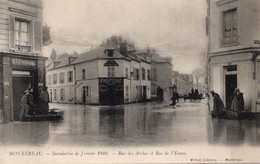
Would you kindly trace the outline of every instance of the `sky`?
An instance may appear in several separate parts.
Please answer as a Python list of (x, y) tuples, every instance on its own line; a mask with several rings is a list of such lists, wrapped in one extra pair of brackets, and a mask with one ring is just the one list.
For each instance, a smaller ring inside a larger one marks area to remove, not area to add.
[(202, 60), (202, 54), (206, 53), (207, 40), (205, 26), (205, 21), (207, 9), (206, 0), (43, 0), (43, 22), (50, 26), (53, 44), (43, 48), (44, 56), (48, 57), (53, 47), (58, 54), (66, 52), (71, 53), (75, 51), (79, 53), (88, 51), (90, 49), (99, 46), (102, 41), (113, 35), (121, 35), (126, 37), (133, 41), (138, 48), (147, 48), (147, 46), (154, 48), (163, 56), (172, 56), (173, 70), (183, 73), (190, 73), (194, 69), (201, 66)]

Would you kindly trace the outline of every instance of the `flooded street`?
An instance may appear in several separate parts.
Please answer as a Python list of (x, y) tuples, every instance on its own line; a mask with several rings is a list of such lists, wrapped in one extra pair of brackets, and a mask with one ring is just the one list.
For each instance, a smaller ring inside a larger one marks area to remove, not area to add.
[(241, 121), (235, 120), (227, 120), (211, 119), (205, 102), (200, 103), (180, 102), (178, 107), (174, 109), (170, 107), (160, 108), (164, 105), (154, 102), (129, 104), (111, 107), (107, 106), (89, 106), (69, 104), (50, 104), (51, 108), (55, 107), (64, 111), (64, 120), (57, 122), (16, 122), (0, 125), (0, 142), (2, 146), (25, 145), (35, 146), (62, 145), (85, 146), (160, 146), (194, 144), (223, 145), (230, 145), (234, 146), (239, 145), (248, 144), (252, 146), (260, 146), (260, 120), (245, 120)]

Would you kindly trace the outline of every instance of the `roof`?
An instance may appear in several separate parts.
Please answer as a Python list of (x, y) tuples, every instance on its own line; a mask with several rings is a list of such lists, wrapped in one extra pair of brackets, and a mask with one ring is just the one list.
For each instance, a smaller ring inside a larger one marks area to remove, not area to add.
[(106, 46), (102, 46), (97, 48), (84, 53), (80, 54), (76, 60), (71, 63), (72, 64), (74, 64), (90, 60), (101, 58), (125, 58), (125, 57), (116, 51), (114, 51), (114, 56), (112, 57), (107, 57), (105, 53), (105, 51), (107, 48)]
[(152, 59), (151, 60), (158, 63), (168, 63), (168, 61), (164, 58), (160, 56), (159, 55), (158, 53), (154, 52), (152, 54)]
[[(115, 48), (112, 47), (103, 45), (103, 46), (98, 47), (87, 52), (86, 52), (79, 54), (76, 55), (76, 54), (71, 55), (67, 53), (66, 53), (59, 55), (58, 55), (57, 59), (52, 62), (52, 63), (56, 61), (60, 62), (55, 68), (53, 64), (51, 64), (49, 65), (48, 70), (50, 69), (63, 67), (67, 65), (72, 65), (80, 63), (91, 60), (100, 59), (130, 59), (135, 60), (139, 62), (142, 61), (150, 63), (150, 62), (138, 55), (136, 55), (136, 58), (130, 55), (128, 56), (130, 57), (126, 57), (119, 53), (118, 51), (114, 50), (114, 56), (112, 57), (108, 57), (105, 53), (105, 51), (109, 49), (110, 50)], [(70, 63), (69, 62), (69, 57), (75, 57), (77, 58)]]

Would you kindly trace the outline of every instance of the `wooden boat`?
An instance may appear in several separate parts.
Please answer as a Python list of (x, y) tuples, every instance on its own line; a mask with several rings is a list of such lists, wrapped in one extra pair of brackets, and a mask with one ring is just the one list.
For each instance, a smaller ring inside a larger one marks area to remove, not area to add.
[(65, 113), (61, 110), (57, 109), (53, 108), (55, 109), (51, 109), (50, 112), (49, 112), (46, 114), (29, 115), (26, 115), (23, 119), (22, 121), (26, 122), (31, 121), (58, 121), (63, 119), (63, 114)]

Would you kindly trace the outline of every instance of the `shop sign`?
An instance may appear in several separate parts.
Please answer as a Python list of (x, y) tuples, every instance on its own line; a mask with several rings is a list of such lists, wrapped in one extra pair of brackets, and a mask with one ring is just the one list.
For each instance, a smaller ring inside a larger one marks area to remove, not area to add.
[(123, 78), (102, 78), (100, 79), (99, 80), (100, 84), (109, 85), (114, 85), (123, 84)]
[(211, 57), (211, 63), (219, 63), (228, 62), (237, 61), (244, 60), (248, 60), (252, 59), (252, 55), (249, 53), (245, 53), (247, 54), (237, 54), (231, 55), (219, 56), (215, 56)]
[(37, 65), (36, 61), (34, 60), (23, 59), (17, 58), (11, 58), (11, 63), (13, 66), (26, 67), (36, 67)]

